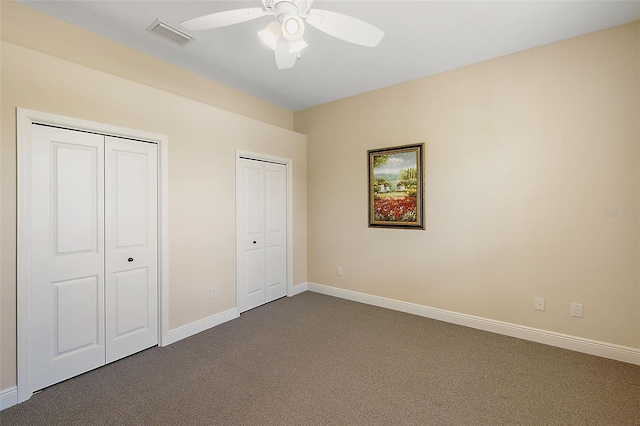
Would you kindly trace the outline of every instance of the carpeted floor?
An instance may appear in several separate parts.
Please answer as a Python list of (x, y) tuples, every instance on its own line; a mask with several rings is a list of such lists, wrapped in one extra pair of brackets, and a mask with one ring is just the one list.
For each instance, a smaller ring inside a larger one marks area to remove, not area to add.
[(41, 391), (26, 402), (0, 412), (1, 425), (153, 425), (160, 424), (183, 425), (543, 425), (640, 425), (640, 366), (636, 366), (313, 293), (307, 292), (291, 298), (285, 298), (245, 313), (237, 319), (164, 348), (155, 347)]

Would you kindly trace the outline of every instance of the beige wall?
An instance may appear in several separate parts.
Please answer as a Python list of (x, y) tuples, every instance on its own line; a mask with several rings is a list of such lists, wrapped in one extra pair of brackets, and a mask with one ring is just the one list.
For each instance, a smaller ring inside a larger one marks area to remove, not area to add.
[[(639, 217), (606, 217), (605, 209), (640, 209), (639, 196), (640, 92), (639, 41), (640, 23), (636, 23), (572, 39), (294, 113), (294, 129), (308, 136), (308, 234), (309, 281), (321, 284), (640, 349)], [(413, 143), (426, 142), (426, 231), (367, 228), (367, 149)], [(584, 304), (584, 319), (570, 317), (570, 302)], [(546, 298), (546, 312), (533, 311), (534, 296)], [(336, 266), (344, 267), (344, 277), (336, 277)]]
[[(235, 150), (240, 149), (293, 159), (294, 284), (306, 282), (306, 137), (285, 128), (247, 117), (256, 114), (268, 122), (280, 113), (281, 108), (267, 105), (260, 100), (247, 98), (240, 103), (250, 111), (245, 116), (141, 83), (135, 78), (123, 78), (112, 70), (118, 64), (111, 63), (105, 72), (3, 40), (1, 48), (1, 179), (2, 222), (0, 309), (0, 390), (16, 385), (16, 107), (25, 108), (167, 135), (169, 139), (169, 226), (170, 277), (169, 325), (172, 329), (229, 309), (236, 306), (235, 267)], [(27, 20), (18, 24), (12, 21), (23, 17), (4, 8), (9, 3), (1, 2), (2, 8), (2, 37), (12, 38), (11, 29), (33, 24)], [(58, 28), (63, 35), (69, 30), (66, 25), (49, 22), (47, 37), (56, 39)], [(167, 64), (155, 63), (153, 70), (135, 69), (140, 75), (171, 70)], [(124, 48), (112, 47), (101, 54), (118, 59)], [(219, 296), (212, 301), (209, 297), (209, 287), (216, 285)], [(237, 100), (233, 92), (220, 92), (216, 96), (229, 97), (232, 104)], [(126, 72), (134, 65), (126, 64)], [(144, 68), (148, 64), (141, 63), (136, 65)]]

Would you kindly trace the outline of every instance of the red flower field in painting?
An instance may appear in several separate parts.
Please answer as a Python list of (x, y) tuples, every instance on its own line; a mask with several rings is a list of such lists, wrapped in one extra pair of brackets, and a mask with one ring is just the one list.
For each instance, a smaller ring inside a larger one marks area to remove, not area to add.
[(417, 201), (416, 197), (402, 197), (400, 198), (380, 198), (374, 200), (374, 220), (381, 221), (392, 221), (413, 222), (417, 221), (416, 208)]

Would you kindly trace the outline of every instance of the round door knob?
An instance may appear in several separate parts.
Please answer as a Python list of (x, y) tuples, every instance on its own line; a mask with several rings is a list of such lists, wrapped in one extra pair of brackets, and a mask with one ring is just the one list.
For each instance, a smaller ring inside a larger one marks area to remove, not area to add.
[(131, 256), (129, 259), (128, 257), (128, 262), (133, 262), (134, 260)]
[(254, 241), (253, 240), (253, 244), (256, 244), (258, 242)]

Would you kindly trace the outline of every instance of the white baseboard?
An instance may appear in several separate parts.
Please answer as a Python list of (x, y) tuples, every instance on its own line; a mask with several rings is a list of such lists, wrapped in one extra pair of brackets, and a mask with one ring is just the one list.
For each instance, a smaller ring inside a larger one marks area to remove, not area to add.
[(236, 308), (233, 308), (222, 312), (202, 319), (186, 325), (179, 327), (168, 332), (168, 340), (167, 344), (171, 344), (183, 339), (191, 336), (226, 322), (239, 317), (239, 314)]
[(287, 296), (292, 297), (301, 293), (307, 291), (307, 284), (309, 284), (305, 282), (293, 286), (291, 290)]
[(315, 283), (307, 283), (307, 290), (319, 293), (407, 313), (487, 331), (553, 346), (633, 364), (640, 365), (640, 350), (632, 348), (563, 334), (499, 321), (416, 304), (323, 285)]
[(15, 385), (14, 387), (8, 388), (0, 391), (0, 411), (13, 406), (17, 404), (18, 400), (17, 395), (17, 388)]

